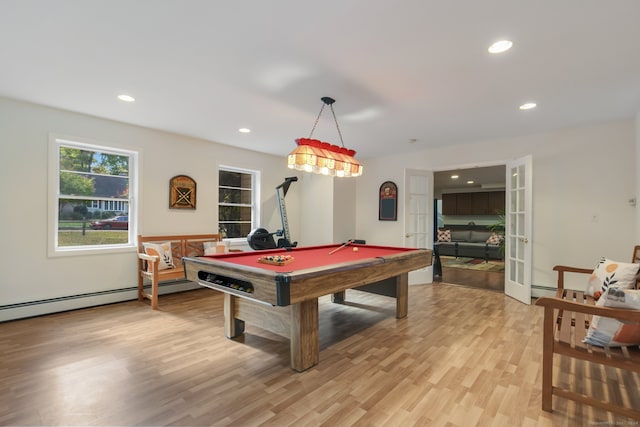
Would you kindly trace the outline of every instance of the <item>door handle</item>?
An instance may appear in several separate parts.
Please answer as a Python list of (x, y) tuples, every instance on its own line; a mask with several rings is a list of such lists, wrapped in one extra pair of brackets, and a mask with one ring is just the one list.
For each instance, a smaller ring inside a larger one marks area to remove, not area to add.
[(405, 235), (406, 239), (407, 238), (411, 237), (411, 235), (412, 234), (408, 233), (406, 234)]
[(526, 244), (528, 243), (528, 240), (525, 236), (524, 238), (520, 238), (520, 241)]

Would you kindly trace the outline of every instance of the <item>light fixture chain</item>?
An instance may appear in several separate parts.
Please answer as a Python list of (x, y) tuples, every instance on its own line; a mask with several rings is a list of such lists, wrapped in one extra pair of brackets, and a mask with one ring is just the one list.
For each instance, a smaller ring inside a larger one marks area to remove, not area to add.
[(333, 115), (333, 116), (336, 126), (340, 139), (343, 149), (345, 147), (341, 131), (335, 114), (332, 103), (330, 105), (331, 111)]
[(323, 104), (317, 117), (310, 133), (309, 138), (310, 139), (311, 139), (318, 123), (323, 111), (326, 104)]

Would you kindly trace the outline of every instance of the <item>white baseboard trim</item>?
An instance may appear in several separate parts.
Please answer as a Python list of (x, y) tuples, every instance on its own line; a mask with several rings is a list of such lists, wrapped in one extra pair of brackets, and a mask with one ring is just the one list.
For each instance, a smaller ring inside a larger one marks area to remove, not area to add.
[[(15, 320), (55, 313), (103, 305), (133, 300), (137, 299), (137, 286), (131, 287), (77, 295), (73, 295), (56, 298), (4, 305), (0, 306), (0, 322)], [(159, 287), (159, 295), (201, 288), (198, 284), (188, 281), (178, 281), (174, 282), (161, 283)], [(144, 287), (150, 289), (150, 284)]]
[(548, 297), (552, 297), (556, 295), (557, 288), (553, 287), (549, 287), (533, 285), (531, 287), (531, 294), (533, 298)]

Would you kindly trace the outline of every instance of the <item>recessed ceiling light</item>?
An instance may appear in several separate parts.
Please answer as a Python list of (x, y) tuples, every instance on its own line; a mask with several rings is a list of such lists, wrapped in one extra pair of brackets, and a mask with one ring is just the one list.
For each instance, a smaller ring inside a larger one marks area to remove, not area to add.
[(135, 100), (135, 98), (129, 95), (125, 94), (120, 94), (119, 96), (118, 94), (118, 99), (125, 102), (134, 102)]
[(508, 50), (512, 47), (513, 43), (511, 41), (507, 40), (501, 40), (494, 43), (488, 48), (488, 52), (493, 53), (500, 53), (504, 52)]
[(537, 104), (532, 102), (527, 102), (529, 103), (522, 104), (518, 109), (525, 110), (536, 108)]
[(252, 131), (248, 128), (239, 128), (238, 131), (242, 133), (249, 133)]
[(467, 184), (474, 184), (474, 181), (473, 180), (469, 180), (468, 179)]
[(460, 177), (457, 175), (453, 175), (452, 174), (451, 179), (457, 179)]

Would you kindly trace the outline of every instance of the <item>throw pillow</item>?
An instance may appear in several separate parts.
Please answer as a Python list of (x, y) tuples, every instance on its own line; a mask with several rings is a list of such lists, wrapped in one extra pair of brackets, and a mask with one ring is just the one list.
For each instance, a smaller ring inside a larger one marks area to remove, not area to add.
[[(587, 335), (584, 340), (585, 343), (600, 346), (611, 346), (640, 345), (640, 323), (624, 323), (616, 319), (599, 316), (593, 316)], [(609, 286), (595, 305), (613, 308), (640, 309), (640, 291), (632, 289), (623, 289), (616, 286)]]
[(214, 255), (216, 254), (217, 246), (218, 242), (203, 242), (204, 251), (204, 255)]
[(604, 293), (609, 286), (613, 285), (625, 289), (631, 289), (635, 287), (638, 272), (640, 268), (640, 264), (619, 262), (611, 260), (603, 257), (596, 266), (588, 281), (587, 294), (594, 295), (598, 292)]
[(143, 245), (146, 254), (153, 256), (158, 256), (159, 258), (158, 270), (164, 270), (168, 269), (175, 268), (172, 255), (171, 246), (171, 242), (157, 243), (158, 244), (145, 242)]
[(504, 238), (502, 235), (499, 235), (495, 233), (493, 233), (486, 241), (487, 244), (499, 245)]
[(437, 239), (438, 242), (450, 242), (451, 240), (451, 231), (449, 230), (438, 230), (438, 234)]

